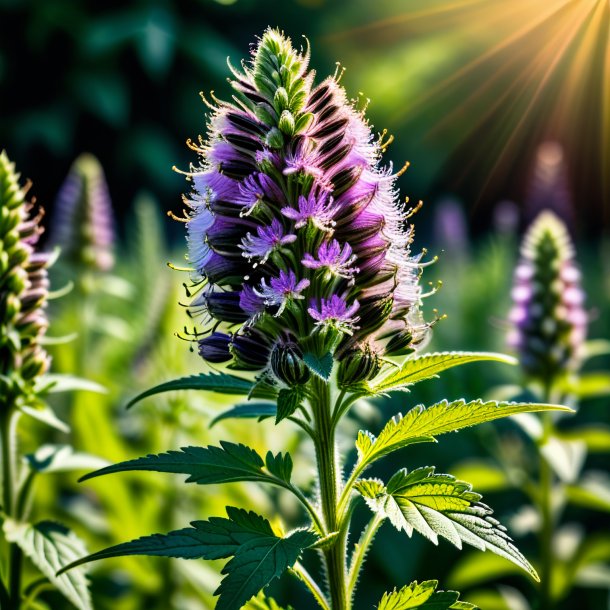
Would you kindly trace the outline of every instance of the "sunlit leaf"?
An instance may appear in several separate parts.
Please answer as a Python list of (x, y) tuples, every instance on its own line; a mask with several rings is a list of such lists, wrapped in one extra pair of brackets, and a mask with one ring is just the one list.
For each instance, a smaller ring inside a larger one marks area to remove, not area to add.
[[(185, 482), (203, 485), (226, 483), (241, 481), (255, 481), (276, 484), (289, 483), (292, 467), (292, 462), (288, 454), (268, 454), (265, 463), (256, 451), (244, 445), (221, 441), (220, 446), (196, 447), (186, 447), (176, 451), (170, 451), (157, 455), (150, 455), (108, 466), (82, 477), (81, 481), (108, 474), (129, 471), (151, 471), (189, 475)], [(268, 472), (262, 470), (267, 465)]]
[(404, 389), (418, 382), (436, 377), (439, 373), (456, 366), (468, 363), (482, 361), (495, 361), (510, 364), (516, 364), (516, 360), (512, 357), (497, 353), (477, 352), (441, 352), (421, 355), (410, 358), (399, 368), (375, 383), (369, 385), (370, 392), (378, 394)]
[(597, 471), (593, 472), (587, 472), (579, 482), (566, 486), (565, 490), (568, 500), (574, 504), (591, 509), (606, 512), (610, 512), (610, 476), (606, 473), (602, 471)]
[(438, 581), (434, 580), (419, 582), (415, 581), (397, 590), (384, 594), (378, 606), (378, 610), (407, 610), (414, 609), (437, 610), (461, 610), (476, 609), (477, 607), (469, 603), (458, 601), (459, 593), (455, 591), (437, 591)]
[(411, 537), (414, 529), (437, 545), (439, 535), (461, 549), (463, 541), (483, 551), (489, 550), (512, 561), (525, 570), (537, 581), (538, 577), (535, 570), (513, 544), (505, 529), (492, 517), (493, 511), (480, 501), (481, 496), (473, 491), (469, 484), (447, 474), (435, 474), (433, 467), (424, 467), (408, 473), (406, 469), (399, 470), (390, 480), (385, 488), (380, 488), (378, 480), (373, 486), (357, 482), (356, 487), (372, 510), (386, 518), (399, 530), (403, 530)]
[(610, 427), (600, 424), (588, 425), (563, 431), (556, 432), (563, 441), (580, 441), (584, 442), (587, 448), (588, 452), (610, 452)]
[(422, 404), (409, 411), (404, 417), (400, 414), (392, 418), (384, 427), (377, 438), (369, 432), (359, 432), (356, 444), (360, 463), (369, 463), (396, 450), (414, 443), (434, 441), (435, 436), (519, 413), (553, 410), (569, 411), (568, 407), (530, 403), (519, 403), (475, 400), (470, 402), (460, 399), (450, 402), (444, 400), (426, 409)]
[(233, 557), (221, 571), (225, 576), (215, 594), (220, 596), (216, 606), (217, 610), (238, 610), (269, 583), (295, 564), (304, 549), (311, 547), (317, 540), (317, 535), (308, 530), (296, 530), (283, 537), (276, 535), (267, 520), (255, 513), (232, 507), (227, 507), (227, 518), (212, 517), (207, 521), (195, 521), (188, 527), (164, 535), (158, 534), (141, 538), (106, 549), (83, 558), (63, 568), (63, 572), (85, 563), (102, 559), (130, 555), (145, 555), (171, 557), (187, 559), (222, 559)]
[(68, 599), (80, 610), (92, 610), (91, 598), (88, 588), (88, 582), (84, 568), (77, 569), (68, 574), (56, 575), (57, 571), (64, 565), (75, 560), (86, 552), (86, 548), (81, 540), (67, 528), (57, 523), (45, 521), (32, 525), (24, 523), (18, 523), (7, 519), (4, 523), (4, 529), (7, 540), (16, 544), (24, 553), (63, 595)]

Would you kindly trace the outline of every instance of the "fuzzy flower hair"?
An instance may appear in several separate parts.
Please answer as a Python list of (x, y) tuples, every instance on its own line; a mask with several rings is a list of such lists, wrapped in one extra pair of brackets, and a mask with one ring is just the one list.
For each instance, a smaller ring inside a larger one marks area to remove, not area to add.
[[(421, 318), (420, 257), (409, 252), (414, 233), (407, 221), (409, 212), (400, 201), (395, 184), (398, 173), (380, 163), (386, 143), (375, 137), (362, 112), (348, 98), (336, 75), (314, 84), (314, 72), (308, 69), (309, 49), (298, 53), (283, 33), (268, 29), (253, 50), (252, 59), (233, 72), (234, 103), (213, 100), (207, 140), (191, 146), (199, 153), (200, 163), (188, 173), (193, 189), (186, 198), (188, 257), (192, 270), (196, 306), (191, 310), (203, 319), (199, 353), (210, 362), (222, 361), (239, 370), (270, 369), (270, 353), (289, 343), (291, 362), (296, 352), (332, 353), (336, 361), (407, 354), (425, 339), (429, 326)], [(245, 353), (253, 347), (257, 354)]]

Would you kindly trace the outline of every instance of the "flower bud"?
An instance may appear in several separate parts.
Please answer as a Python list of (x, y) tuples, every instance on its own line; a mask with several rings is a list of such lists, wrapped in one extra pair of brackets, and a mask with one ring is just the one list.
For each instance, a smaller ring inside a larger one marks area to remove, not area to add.
[(303, 352), (297, 344), (288, 339), (278, 342), (272, 349), (270, 361), (271, 369), (275, 376), (281, 381), (290, 386), (300, 385), (306, 383), (310, 376), (309, 370), (303, 360)]
[(338, 370), (338, 383), (341, 388), (351, 386), (374, 378), (379, 372), (381, 367), (381, 363), (378, 355), (373, 351), (368, 344), (363, 347), (350, 350), (343, 358), (340, 362)]
[(200, 356), (205, 360), (211, 363), (223, 363), (229, 361), (232, 357), (229, 348), (231, 337), (222, 333), (212, 333), (212, 334), (198, 341), (198, 351)]

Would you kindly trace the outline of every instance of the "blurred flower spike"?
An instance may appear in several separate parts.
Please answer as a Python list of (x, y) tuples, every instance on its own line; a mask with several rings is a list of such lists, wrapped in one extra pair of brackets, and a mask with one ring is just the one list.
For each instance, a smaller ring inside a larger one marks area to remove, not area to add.
[(97, 158), (90, 154), (82, 154), (74, 162), (57, 196), (52, 220), (50, 242), (61, 247), (62, 253), (62, 261), (68, 261), (74, 265), (100, 271), (109, 271), (114, 265), (113, 247), (114, 243), (114, 221), (111, 202), (103, 169)]
[(527, 375), (548, 387), (557, 379), (566, 373), (578, 367), (587, 331), (588, 316), (584, 308), (585, 295), (581, 287), (581, 275), (574, 261), (574, 250), (566, 226), (555, 214), (549, 211), (543, 211), (530, 226), (523, 240), (521, 251), (521, 260), (515, 271), (512, 295), (514, 304), (510, 316), (513, 327), (509, 335), (509, 344), (518, 351), (522, 367)]
[(49, 286), (47, 270), (51, 258), (49, 254), (34, 251), (43, 229), (39, 224), (43, 212), (33, 213), (33, 204), (26, 200), (26, 189), (21, 186), (14, 165), (3, 150), (0, 154), (0, 323), (2, 327), (0, 342), (0, 407), (4, 411), (15, 406), (20, 398), (26, 401), (33, 391), (33, 385), (36, 379), (47, 371), (49, 364), (49, 357), (41, 345), (48, 323), (45, 311)]
[(410, 212), (399, 200), (395, 184), (398, 174), (380, 162), (387, 143), (374, 135), (362, 112), (349, 100), (336, 74), (315, 85), (313, 71), (308, 69), (309, 49), (297, 51), (281, 32), (269, 28), (255, 46), (251, 60), (233, 71), (234, 104), (214, 99), (206, 140), (191, 146), (200, 154), (200, 163), (187, 174), (194, 190), (186, 197), (188, 257), (192, 270), (194, 300), (189, 313), (204, 327), (195, 334), (201, 356), (210, 362), (228, 362), (233, 369), (265, 371), (277, 381), (301, 383), (307, 379), (299, 362), (305, 351), (321, 356), (331, 353), (336, 361), (349, 360), (345, 367), (356, 372), (355, 362), (370, 362), (366, 370), (376, 375), (378, 357), (393, 355), (391, 337), (408, 337), (408, 345), (400, 344), (400, 355), (411, 352), (426, 339), (430, 325), (421, 319), (420, 255), (410, 253), (414, 230), (407, 222)]

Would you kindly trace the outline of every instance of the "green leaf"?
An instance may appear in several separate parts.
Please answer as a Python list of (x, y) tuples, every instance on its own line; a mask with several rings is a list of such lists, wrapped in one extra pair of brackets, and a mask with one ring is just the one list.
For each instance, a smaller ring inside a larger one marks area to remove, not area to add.
[(253, 402), (238, 405), (219, 414), (210, 422), (209, 427), (211, 428), (219, 422), (228, 419), (237, 419), (256, 418), (260, 421), (267, 418), (276, 416), (277, 410), (277, 406), (273, 403)]
[(606, 473), (602, 471), (593, 471), (585, 474), (579, 482), (565, 487), (566, 496), (571, 503), (584, 507), (605, 512), (610, 512), (610, 476)]
[(414, 443), (427, 442), (434, 442), (437, 435), (520, 413), (550, 410), (571, 411), (568, 407), (530, 403), (519, 403), (475, 400), (468, 402), (462, 398), (451, 402), (444, 400), (427, 408), (420, 404), (412, 409), (404, 416), (398, 414), (387, 423), (377, 438), (369, 432), (360, 431), (356, 443), (360, 464), (369, 463), (396, 450)]
[[(172, 380), (156, 386), (145, 391), (135, 397), (126, 405), (128, 409), (145, 398), (161, 393), (180, 390), (191, 390), (210, 391), (218, 393), (233, 395), (249, 395), (254, 384), (249, 380), (225, 373), (204, 373), (206, 374), (193, 375)], [(269, 390), (261, 390), (266, 396), (259, 395), (258, 398), (273, 398), (274, 396), (269, 396)]]
[(48, 405), (42, 404), (36, 406), (22, 405), (18, 408), (21, 412), (61, 432), (68, 433), (70, 432), (70, 427), (66, 423), (59, 419), (51, 408)]
[(588, 452), (597, 453), (610, 452), (610, 427), (600, 423), (593, 425), (588, 425), (573, 429), (555, 432), (559, 435), (561, 440), (568, 441), (580, 441), (584, 442), (587, 448)]
[(192, 526), (163, 535), (148, 536), (112, 547), (80, 559), (62, 569), (61, 573), (84, 563), (101, 559), (131, 555), (146, 555), (193, 559), (221, 559), (233, 557), (221, 571), (225, 576), (215, 594), (220, 595), (216, 608), (220, 610), (238, 610), (269, 583), (295, 564), (304, 549), (311, 547), (319, 538), (310, 530), (296, 530), (283, 537), (276, 536), (268, 521), (255, 513), (232, 507), (227, 507), (227, 518), (212, 517), (207, 521), (194, 521)]
[(399, 531), (403, 530), (411, 537), (414, 529), (437, 545), (439, 535), (461, 549), (463, 541), (483, 551), (488, 550), (508, 559), (528, 572), (535, 580), (539, 580), (535, 570), (513, 544), (505, 529), (492, 517), (493, 511), (480, 501), (481, 496), (473, 491), (469, 484), (446, 474), (435, 474), (434, 467), (423, 467), (408, 473), (406, 469), (399, 470), (390, 480), (385, 488), (380, 488), (377, 480), (374, 485), (357, 482), (356, 486), (373, 512), (387, 518)]
[(310, 370), (319, 377), (327, 381), (330, 379), (333, 366), (333, 355), (329, 352), (320, 357), (310, 352), (306, 352), (303, 357), (303, 360)]
[(82, 378), (70, 375), (60, 374), (46, 374), (37, 382), (43, 392), (52, 394), (71, 391), (87, 391), (102, 394), (107, 394), (108, 390), (103, 386), (95, 382)]
[(371, 393), (378, 394), (399, 390), (405, 390), (410, 386), (418, 382), (436, 377), (443, 371), (463, 364), (481, 361), (495, 361), (510, 364), (517, 364), (516, 359), (502, 354), (489, 352), (440, 352), (411, 357), (398, 369), (373, 384), (368, 385)]
[(378, 606), (378, 610), (408, 610), (421, 608), (427, 610), (461, 610), (476, 609), (476, 606), (465, 602), (458, 601), (459, 593), (454, 591), (435, 591), (439, 581), (434, 580), (430, 580), (419, 583), (415, 581), (410, 584), (403, 587), (399, 590), (394, 589), (394, 592), (384, 594)]
[(283, 389), (279, 391), (277, 401), (277, 411), (275, 423), (277, 424), (282, 420), (291, 416), (301, 404), (304, 397), (303, 390), (297, 386), (289, 389)]
[(88, 588), (88, 581), (84, 569), (75, 570), (69, 574), (57, 576), (56, 572), (65, 564), (72, 561), (86, 553), (86, 549), (82, 541), (67, 528), (60, 524), (48, 521), (44, 521), (34, 525), (23, 523), (19, 523), (6, 519), (4, 525), (5, 534), (8, 541), (16, 544), (23, 552), (62, 594), (80, 610), (92, 610), (91, 598)]
[(84, 481), (95, 477), (113, 473), (129, 471), (154, 471), (189, 475), (185, 482), (189, 483), (193, 482), (201, 485), (227, 483), (241, 481), (256, 481), (282, 485), (281, 481), (288, 482), (284, 475), (288, 474), (288, 481), (292, 468), (292, 462), (288, 453), (284, 458), (281, 453), (276, 456), (267, 454), (267, 464), (271, 473), (266, 473), (263, 469), (265, 463), (256, 451), (244, 445), (221, 441), (221, 446), (195, 447), (185, 447), (177, 451), (170, 451), (157, 455), (151, 454), (147, 456), (111, 465), (86, 475), (79, 480)]
[(571, 394), (581, 400), (610, 396), (610, 372), (592, 372), (582, 374), (576, 378), (567, 380), (561, 387), (562, 392)]
[(31, 469), (38, 472), (55, 473), (96, 468), (100, 468), (108, 465), (108, 461), (96, 456), (87, 453), (77, 452), (69, 445), (58, 445), (49, 444), (39, 447), (33, 454), (27, 454), (25, 457)]

